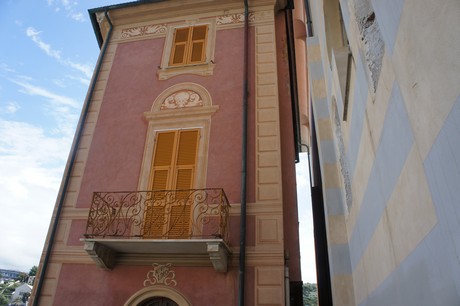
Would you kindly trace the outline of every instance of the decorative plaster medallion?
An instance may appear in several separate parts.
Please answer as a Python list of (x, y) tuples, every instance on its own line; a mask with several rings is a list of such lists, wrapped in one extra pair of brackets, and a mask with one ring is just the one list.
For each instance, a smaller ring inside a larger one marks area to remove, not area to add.
[(167, 97), (162, 103), (160, 107), (160, 110), (181, 108), (203, 106), (203, 99), (199, 94), (194, 91), (190, 90), (182, 90), (175, 92)]
[(160, 25), (150, 25), (134, 27), (130, 28), (122, 29), (121, 34), (121, 38), (128, 38), (140, 36), (158, 34), (162, 34), (166, 33), (166, 27), (165, 23)]
[(147, 278), (144, 282), (144, 286), (152, 286), (158, 284), (163, 284), (169, 286), (176, 286), (177, 284), (176, 280), (174, 279), (175, 277), (175, 273), (172, 269), (170, 271), (171, 263), (165, 264), (167, 265), (162, 265), (155, 263), (153, 265), (152, 263), (153, 269), (154, 270), (150, 270), (147, 274)]
[[(245, 18), (244, 19), (244, 14), (238, 13), (240, 14), (230, 14), (219, 16), (217, 18), (217, 25), (243, 23)], [(253, 13), (249, 13), (249, 21), (254, 21), (255, 17)]]

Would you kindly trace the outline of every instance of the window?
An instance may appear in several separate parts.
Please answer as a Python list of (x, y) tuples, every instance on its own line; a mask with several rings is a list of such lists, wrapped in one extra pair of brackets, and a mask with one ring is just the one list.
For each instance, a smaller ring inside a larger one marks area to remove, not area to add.
[(206, 58), (206, 41), (208, 29), (207, 25), (198, 26), (183, 28), (175, 28), (173, 44), (170, 57), (169, 66), (178, 66), (183, 65), (204, 63)]
[[(143, 238), (152, 239), (167, 238), (171, 239), (180, 238), (189, 238), (197, 228), (192, 229), (192, 217), (195, 203), (190, 197), (190, 193), (180, 192), (168, 193), (175, 198), (166, 198), (166, 190), (195, 189), (201, 189), (206, 187), (207, 156), (210, 133), (211, 116), (220, 108), (212, 104), (211, 97), (206, 89), (198, 84), (188, 82), (173, 85), (161, 93), (154, 101), (150, 111), (144, 113), (148, 126), (143, 157), (138, 186), (138, 190), (159, 190), (143, 206), (144, 226), (133, 233)], [(186, 103), (183, 108), (177, 103), (172, 103), (176, 95), (182, 93), (192, 94), (199, 97), (200, 103), (196, 105), (190, 105)], [(178, 231), (171, 230), (171, 224), (178, 224)], [(166, 103), (171, 107), (163, 108)], [(157, 202), (155, 197), (159, 197)]]
[[(188, 191), (179, 191), (194, 188), (194, 181), (199, 135), (199, 130), (195, 129), (193, 130), (182, 130), (158, 132), (155, 142), (155, 146), (149, 185), (151, 190), (160, 190), (153, 194), (153, 198), (146, 207), (145, 216), (144, 238), (162, 238), (167, 233), (168, 238), (186, 238), (190, 233), (191, 204), (187, 201), (180, 201), (188, 196)], [(171, 194), (164, 190), (173, 190)]]
[(164, 80), (181, 74), (212, 75), (214, 67), (214, 50), (216, 30), (215, 29), (215, 19), (203, 21), (201, 19), (199, 24), (197, 21), (191, 21), (186, 24), (173, 24), (167, 27), (167, 31), (161, 64), (157, 73), (160, 80)]

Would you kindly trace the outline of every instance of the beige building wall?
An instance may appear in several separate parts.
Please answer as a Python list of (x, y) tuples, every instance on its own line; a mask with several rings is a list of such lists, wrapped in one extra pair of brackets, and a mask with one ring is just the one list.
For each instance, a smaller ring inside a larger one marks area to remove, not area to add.
[[(334, 305), (454, 305), (460, 303), (460, 283), (458, 257), (460, 251), (459, 226), (460, 138), (460, 42), (454, 37), (460, 37), (460, 6), (456, 0), (438, 2), (409, 0), (387, 1), (326, 1), (311, 1), (314, 36), (308, 38), (310, 88), (317, 132), (327, 219), (327, 229)], [(341, 8), (341, 22), (334, 17), (339, 3)]]

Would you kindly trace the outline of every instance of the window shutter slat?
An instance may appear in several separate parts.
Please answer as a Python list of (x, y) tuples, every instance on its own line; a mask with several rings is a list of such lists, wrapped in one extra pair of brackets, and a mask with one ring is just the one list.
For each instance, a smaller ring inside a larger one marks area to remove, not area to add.
[(143, 238), (148, 239), (157, 239), (162, 237), (164, 230), (164, 226), (166, 222), (165, 217), (165, 208), (161, 206), (152, 206), (147, 207), (146, 209), (144, 225)]
[(168, 238), (186, 238), (190, 236), (190, 223), (191, 205), (173, 205), (171, 208), (170, 223), (169, 227)]
[(175, 132), (165, 132), (163, 133), (159, 133), (157, 137), (157, 141), (155, 149), (155, 154), (153, 166), (155, 167), (160, 166), (170, 166), (172, 161), (174, 146)]
[(196, 160), (197, 145), (198, 135), (198, 130), (192, 130), (190, 131), (181, 131), (179, 137), (179, 144), (177, 161), (177, 165), (194, 165)]

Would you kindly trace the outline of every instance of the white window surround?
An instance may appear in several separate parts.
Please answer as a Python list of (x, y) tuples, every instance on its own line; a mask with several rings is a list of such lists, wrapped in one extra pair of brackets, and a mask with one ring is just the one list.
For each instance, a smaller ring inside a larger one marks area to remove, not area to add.
[[(163, 52), (161, 63), (157, 73), (160, 80), (165, 80), (175, 76), (183, 74), (212, 75), (215, 66), (214, 61), (215, 38), (216, 34), (216, 21), (214, 18), (207, 20), (193, 20), (178, 24), (174, 24), (167, 26), (166, 35)], [(194, 26), (198, 26), (200, 25), (208, 25), (208, 30), (206, 48), (206, 53), (205, 62), (200, 64), (193, 64), (181, 66), (169, 66), (170, 53), (172, 48), (175, 29), (180, 28)]]
[[(148, 123), (148, 127), (140, 178), (138, 186), (139, 190), (147, 190), (154, 147), (154, 140), (157, 132), (168, 130), (193, 129), (200, 129), (200, 138), (198, 146), (198, 157), (196, 167), (195, 188), (204, 188), (206, 180), (207, 158), (210, 130), (210, 123), (212, 115), (217, 111), (219, 107), (212, 104), (211, 96), (205, 88), (198, 84), (186, 82), (188, 83), (180, 83), (172, 86), (163, 91), (154, 101), (150, 112), (143, 113)], [(202, 106), (179, 107), (172, 109), (161, 109), (161, 106), (167, 98), (180, 91), (192, 92), (196, 93), (200, 98), (202, 102)]]
[(170, 299), (174, 301), (179, 305), (184, 306), (188, 306), (192, 304), (178, 291), (169, 287), (160, 285), (145, 287), (137, 292), (128, 299), (124, 306), (137, 306), (142, 302), (150, 298), (157, 297), (165, 297)]

